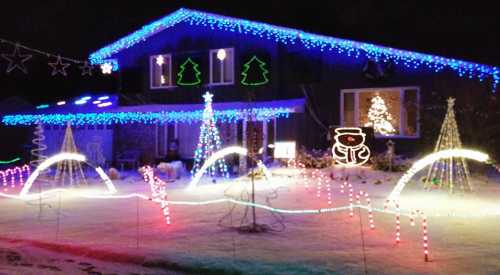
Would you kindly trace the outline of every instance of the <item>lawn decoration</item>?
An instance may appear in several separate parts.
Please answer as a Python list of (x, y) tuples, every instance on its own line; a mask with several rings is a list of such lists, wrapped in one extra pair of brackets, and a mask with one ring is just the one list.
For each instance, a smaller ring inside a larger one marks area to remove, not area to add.
[[(19, 195), (20, 198), (24, 198), (28, 197), (28, 193), (34, 182), (40, 175), (42, 173), (52, 165), (64, 161), (72, 161), (85, 162), (87, 158), (83, 155), (75, 153), (60, 153), (49, 158), (42, 162), (30, 176), (27, 180), (24, 186)], [(106, 174), (101, 167), (96, 167), (95, 169), (98, 174), (101, 178), (105, 184), (108, 190), (107, 194), (111, 194), (116, 193), (116, 189), (112, 182)], [(53, 189), (43, 192), (45, 193), (54, 192), (58, 192), (62, 189)]]
[(476, 161), (485, 163), (490, 160), (489, 156), (487, 154), (477, 151), (466, 149), (449, 149), (430, 154), (419, 160), (415, 162), (409, 170), (401, 177), (391, 193), (388, 198), (390, 200), (396, 200), (405, 186), (411, 179), (414, 175), (427, 166), (438, 161), (442, 159), (447, 159), (458, 158), (471, 159)]
[[(205, 103), (205, 108), (203, 112), (203, 121), (201, 126), (198, 144), (195, 153), (195, 158), (193, 168), (190, 173), (194, 176), (207, 161), (215, 152), (221, 149), (222, 144), (213, 111), (212, 106), (212, 102), (213, 94), (206, 92), (203, 96)], [(229, 177), (228, 169), (224, 159), (222, 157), (203, 171), (208, 173), (212, 177), (219, 175)]]
[[(245, 148), (238, 146), (230, 146), (218, 151), (213, 153), (203, 164), (199, 170), (194, 174), (186, 190), (193, 190), (197, 185), (201, 178), (208, 168), (218, 161), (220, 159), (230, 154), (236, 154), (244, 156), (247, 156), (248, 150)], [(257, 161), (257, 166), (261, 168), (267, 180), (271, 180), (271, 174), (266, 167), (261, 161)]]
[(159, 201), (159, 203), (166, 221), (166, 224), (169, 225), (171, 224), (171, 220), (169, 206), (167, 199), (166, 186), (166, 182), (162, 181), (159, 177), (155, 176), (153, 168), (149, 166), (145, 166), (141, 168), (141, 172), (143, 175), (144, 181), (150, 185), (151, 190), (153, 199)]
[(24, 185), (24, 179), (29, 177), (31, 171), (29, 165), (25, 165), (21, 166), (18, 166), (4, 170), (0, 170), (0, 179), (2, 180), (2, 184), (3, 190), (5, 193), (10, 188), (12, 189)]
[[(451, 156), (450, 158), (441, 158), (432, 163), (428, 171), (424, 186), (426, 189), (437, 188), (448, 188), (449, 193), (454, 193), (456, 186), (460, 187), (463, 192), (469, 192), (473, 190), (470, 180), (470, 174), (464, 157), (455, 157)], [(435, 152), (452, 149), (461, 149), (462, 145), (454, 112), (455, 99), (450, 97), (447, 101), (447, 110), (434, 151)]]
[[(71, 159), (65, 159), (58, 163), (57, 168), (55, 176), (55, 181), (59, 186), (63, 186), (68, 185), (70, 186), (82, 184), (87, 184), (80, 161)], [(78, 154), (78, 153), (71, 128), (71, 123), (67, 122), (64, 139), (61, 148), (61, 153), (69, 153)], [(66, 179), (69, 180), (69, 184), (66, 184)]]
[(332, 153), (334, 158), (337, 163), (346, 166), (358, 166), (362, 165), (368, 161), (370, 157), (370, 151), (368, 147), (364, 144), (366, 135), (367, 134), (363, 133), (361, 128), (353, 127), (335, 128), (335, 134), (334, 138), (335, 142), (332, 148)]

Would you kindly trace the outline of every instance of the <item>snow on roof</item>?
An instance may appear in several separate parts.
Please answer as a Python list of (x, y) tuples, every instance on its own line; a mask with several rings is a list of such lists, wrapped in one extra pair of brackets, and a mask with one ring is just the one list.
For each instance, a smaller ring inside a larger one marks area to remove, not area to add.
[(500, 80), (500, 71), (498, 67), (464, 61), (456, 59), (381, 46), (372, 44), (309, 33), (300, 30), (225, 16), (182, 8), (145, 26), (140, 29), (90, 54), (89, 59), (92, 64), (112, 63), (117, 67), (117, 61), (112, 57), (117, 53), (145, 41), (150, 37), (164, 30), (172, 27), (180, 23), (206, 27), (213, 30), (226, 31), (255, 36), (285, 44), (299, 44), (308, 49), (319, 49), (323, 51), (334, 51), (355, 58), (362, 56), (373, 60), (392, 61), (397, 64), (401, 64), (407, 67), (416, 68), (423, 66), (432, 69), (436, 72), (446, 69), (450, 69), (456, 72), (460, 77), (477, 78), (481, 81), (487, 78), (491, 79), (494, 91)]

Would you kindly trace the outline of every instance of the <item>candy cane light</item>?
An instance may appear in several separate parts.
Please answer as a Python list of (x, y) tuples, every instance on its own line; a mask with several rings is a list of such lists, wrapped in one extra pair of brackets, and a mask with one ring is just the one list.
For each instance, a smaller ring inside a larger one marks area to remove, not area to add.
[[(65, 153), (60, 153), (48, 158), (41, 163), (36, 169), (29, 177), (19, 195), (21, 198), (27, 195), (34, 182), (41, 172), (45, 170), (52, 165), (61, 161), (72, 160), (81, 162), (85, 162), (86, 158), (84, 155), (75, 153), (69, 153), (63, 152)], [(109, 193), (116, 193), (116, 189), (112, 182), (109, 178), (100, 167), (96, 167), (96, 171), (104, 182), (107, 188)]]
[(489, 160), (489, 156), (486, 154), (478, 151), (467, 149), (449, 149), (440, 151), (430, 154), (419, 160), (415, 162), (407, 172), (401, 177), (396, 185), (390, 194), (388, 198), (390, 200), (394, 200), (398, 198), (405, 186), (410, 180), (414, 175), (427, 166), (440, 159), (447, 158), (462, 158), (471, 159), (480, 162), (485, 162)]

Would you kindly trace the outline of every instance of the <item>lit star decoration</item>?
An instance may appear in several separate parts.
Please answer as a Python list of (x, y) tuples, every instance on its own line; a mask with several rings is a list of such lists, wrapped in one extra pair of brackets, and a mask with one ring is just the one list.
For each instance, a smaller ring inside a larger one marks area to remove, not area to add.
[(92, 76), (92, 66), (87, 62), (89, 61), (85, 61), (82, 66), (78, 67), (80, 68), (82, 72), (81, 71), (81, 76), (86, 76), (84, 75)]
[(51, 75), (54, 76), (58, 74), (60, 74), (67, 77), (66, 68), (70, 66), (70, 64), (68, 63), (63, 63), (62, 60), (61, 56), (57, 56), (56, 62), (48, 63), (51, 68), (52, 66), (52, 71)]
[(9, 73), (16, 69), (16, 68), (20, 70), (24, 73), (27, 74), (27, 68), (26, 68), (24, 63), (29, 60), (32, 56), (33, 55), (25, 54), (21, 54), (19, 45), (16, 44), (16, 45), (12, 54), (2, 54), (2, 57), (9, 62), (8, 67), (7, 65), (6, 73)]
[[(222, 144), (214, 115), (212, 107), (213, 94), (206, 92), (203, 96), (205, 103), (205, 107), (203, 113), (203, 117), (202, 124), (200, 128), (200, 132), (198, 144), (195, 152), (193, 168), (190, 173), (194, 176), (202, 167), (204, 162), (208, 160), (211, 156), (222, 148)], [(205, 170), (209, 175), (213, 177), (217, 175), (226, 177), (230, 177), (228, 171), (224, 158), (220, 158), (212, 165)]]
[[(143, 112), (107, 112), (95, 113), (43, 114), (30, 114), (8, 115), (3, 116), (2, 121), (3, 125), (36, 125), (38, 121), (47, 125), (66, 125), (66, 121), (72, 121), (72, 125), (78, 126), (81, 125), (104, 125), (123, 124), (140, 123), (144, 124), (167, 123), (195, 123), (203, 120), (203, 111), (199, 110), (195, 111), (179, 111)], [(259, 108), (237, 109), (214, 111), (214, 119), (220, 122), (231, 123), (242, 120), (249, 117), (253, 117), (258, 121), (268, 121), (275, 118), (287, 118), (290, 113), (294, 112), (293, 108), (278, 107), (276, 108)]]
[(109, 63), (105, 63), (100, 66), (102, 74), (111, 74), (112, 72), (113, 66)]
[(161, 55), (160, 55), (156, 57), (156, 64), (160, 66), (162, 66), (164, 63), (164, 57)]
[(131, 47), (164, 30), (181, 23), (186, 23), (192, 26), (199, 26), (214, 30), (231, 32), (258, 37), (284, 44), (293, 44), (300, 45), (308, 49), (317, 49), (321, 51), (336, 52), (356, 59), (360, 58), (386, 62), (392, 61), (395, 65), (399, 64), (408, 68), (417, 69), (423, 67), (438, 72), (446, 70), (451, 70), (455, 72), (461, 77), (476, 78), (483, 82), (487, 77), (491, 79), (493, 92), (500, 81), (500, 69), (497, 67), (438, 56), (380, 46), (372, 44), (308, 33), (300, 30), (276, 26), (269, 24), (240, 19), (182, 8), (160, 19), (153, 22), (107, 46), (91, 54), (89, 58), (92, 64), (101, 64), (120, 51)]

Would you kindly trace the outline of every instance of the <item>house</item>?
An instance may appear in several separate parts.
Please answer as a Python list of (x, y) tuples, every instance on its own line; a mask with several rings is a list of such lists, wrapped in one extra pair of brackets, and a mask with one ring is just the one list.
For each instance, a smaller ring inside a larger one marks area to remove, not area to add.
[[(214, 109), (219, 119), (221, 138), (226, 145), (239, 144), (256, 150), (278, 141), (296, 141), (297, 145), (309, 148), (326, 148), (331, 146), (330, 133), (332, 127), (344, 126), (373, 127), (374, 146), (382, 146), (388, 138), (395, 141), (403, 151), (416, 151), (424, 136), (438, 128), (444, 115), (446, 96), (460, 96), (459, 102), (495, 91), (500, 80), (500, 73), (497, 67), (315, 34), (293, 29), (187, 9), (179, 9), (90, 54), (89, 59), (92, 64), (107, 66), (119, 75), (121, 89), (116, 104), (98, 110), (84, 108), (72, 111), (53, 109), (28, 114), (3, 116), (3, 123), (7, 125), (29, 125), (40, 121), (46, 125), (64, 125), (66, 120), (71, 120), (75, 127), (101, 128), (110, 130), (107, 158), (112, 158), (122, 152), (133, 148), (141, 151), (145, 159), (161, 158), (166, 155), (171, 140), (179, 140), (179, 153), (184, 160), (192, 158), (197, 144), (203, 104), (202, 96), (207, 90), (214, 94)], [(372, 116), (379, 109), (385, 110), (379, 114), (389, 124), (387, 128), (377, 126)], [(433, 112), (430, 118), (423, 113)]]

